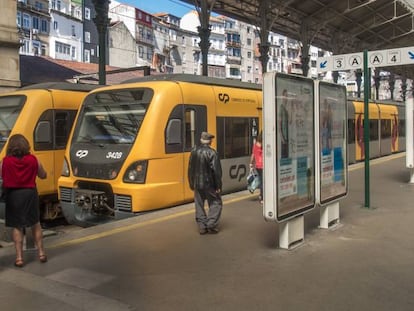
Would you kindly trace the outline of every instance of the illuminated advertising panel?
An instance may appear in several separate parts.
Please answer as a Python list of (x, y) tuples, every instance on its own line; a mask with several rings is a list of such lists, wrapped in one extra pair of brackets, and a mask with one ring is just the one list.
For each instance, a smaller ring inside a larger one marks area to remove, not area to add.
[(314, 81), (304, 77), (275, 73), (267, 73), (264, 80), (264, 105), (263, 109), (264, 133), (264, 214), (265, 220), (283, 221), (301, 214), (315, 206), (315, 129), (314, 120), (315, 116), (314, 93)]
[(324, 204), (346, 195), (347, 191), (347, 119), (347, 109), (346, 90), (344, 86), (328, 83), (318, 82), (319, 98), (319, 145), (320, 193), (320, 203)]

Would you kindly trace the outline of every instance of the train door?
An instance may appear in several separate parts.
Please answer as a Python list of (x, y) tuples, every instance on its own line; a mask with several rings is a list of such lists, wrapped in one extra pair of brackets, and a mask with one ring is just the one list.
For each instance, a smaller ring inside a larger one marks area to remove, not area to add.
[(398, 115), (397, 109), (394, 105), (389, 105), (379, 104), (380, 118), (380, 156), (388, 155), (392, 153), (397, 147), (398, 149), (397, 142), (397, 128), (398, 130), (397, 124), (393, 124), (397, 122)]
[(182, 163), (174, 168), (176, 176), (181, 176), (182, 182), (178, 184), (181, 189), (170, 189), (171, 191), (176, 197), (170, 200), (174, 202), (179, 202), (185, 200), (189, 200), (193, 198), (193, 192), (190, 190), (187, 175), (188, 164), (190, 153), (193, 147), (199, 143), (201, 132), (207, 130), (207, 110), (206, 106), (190, 105), (179, 105), (174, 108), (169, 117), (166, 129), (166, 153), (174, 157), (179, 157), (178, 161), (174, 160), (175, 163)]
[(52, 106), (48, 109), (44, 110), (38, 119), (33, 131), (33, 150), (45, 168), (49, 175), (47, 179), (37, 181), (39, 191), (39, 195), (44, 196), (51, 194), (57, 197), (57, 186), (62, 168), (63, 158), (68, 138), (77, 112), (77, 110), (69, 109), (55, 109)]
[[(356, 140), (355, 147), (356, 156), (355, 154), (356, 161), (364, 160), (365, 156), (364, 128), (365, 119), (364, 112), (364, 102), (354, 102), (355, 112), (355, 124)], [(379, 130), (380, 126), (379, 117), (379, 110), (377, 104), (369, 103), (369, 145), (370, 158), (374, 158), (379, 156), (380, 152), (379, 147)]]
[(369, 121), (370, 135), (369, 139), (370, 147), (370, 158), (376, 158), (380, 156), (380, 117), (379, 108), (378, 104), (374, 104), (370, 103), (369, 108)]
[(187, 199), (192, 199), (194, 195), (192, 190), (190, 189), (187, 174), (190, 153), (193, 147), (199, 144), (199, 140), (202, 132), (207, 130), (207, 107), (198, 105), (184, 105), (184, 148), (183, 161), (184, 193), (184, 197)]

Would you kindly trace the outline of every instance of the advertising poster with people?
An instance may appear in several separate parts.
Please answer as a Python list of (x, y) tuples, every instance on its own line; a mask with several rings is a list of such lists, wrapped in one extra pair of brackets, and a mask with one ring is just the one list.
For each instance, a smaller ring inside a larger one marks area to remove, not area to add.
[(277, 216), (279, 221), (291, 217), (304, 211), (314, 206), (314, 148), (315, 144), (314, 135), (314, 88), (313, 81), (307, 78), (284, 75), (280, 75), (276, 77), (276, 112), (277, 128), (276, 133), (277, 173)]
[(347, 107), (346, 96), (346, 91), (345, 87), (339, 85), (321, 82), (319, 85), (319, 122), (320, 162), (320, 199), (321, 203), (325, 203), (342, 196), (346, 194), (347, 185), (346, 174), (346, 169), (347, 161), (346, 156), (347, 152), (346, 135), (347, 118), (346, 111)]

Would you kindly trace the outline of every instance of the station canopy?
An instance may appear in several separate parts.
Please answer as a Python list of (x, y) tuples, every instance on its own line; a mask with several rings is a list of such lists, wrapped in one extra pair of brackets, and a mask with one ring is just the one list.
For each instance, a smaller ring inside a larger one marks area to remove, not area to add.
[[(370, 51), (414, 46), (414, 0), (268, 0), (270, 8), (266, 10), (271, 31), (303, 42), (303, 33), (306, 28), (310, 44), (324, 50), (331, 51), (335, 54), (343, 54), (361, 52), (365, 49)], [(216, 0), (212, 11), (253, 25), (260, 26), (259, 6), (267, 0)], [(384, 69), (409, 78), (414, 78), (414, 66), (398, 66)], [(180, 0), (189, 4), (199, 3), (205, 0)]]

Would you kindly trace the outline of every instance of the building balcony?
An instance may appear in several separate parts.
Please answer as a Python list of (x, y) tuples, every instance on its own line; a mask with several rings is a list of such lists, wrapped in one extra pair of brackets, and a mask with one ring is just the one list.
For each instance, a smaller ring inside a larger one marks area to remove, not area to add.
[(226, 60), (228, 64), (237, 65), (241, 65), (241, 57), (235, 56), (227, 56), (227, 60)]
[(149, 45), (153, 45), (154, 43), (154, 38), (149, 38), (145, 36), (140, 36), (139, 34), (136, 38), (137, 43), (138, 42), (145, 43)]
[(239, 41), (226, 41), (226, 46), (229, 47), (235, 47), (240, 48), (241, 46), (241, 42)]
[(49, 10), (49, 8), (48, 7), (44, 8), (39, 8), (33, 5), (25, 3), (25, 2), (18, 1), (17, 4), (17, 10), (29, 12), (33, 13), (37, 13), (40, 15), (46, 16), (50, 17)]

